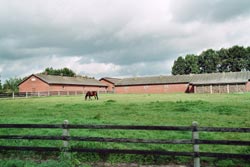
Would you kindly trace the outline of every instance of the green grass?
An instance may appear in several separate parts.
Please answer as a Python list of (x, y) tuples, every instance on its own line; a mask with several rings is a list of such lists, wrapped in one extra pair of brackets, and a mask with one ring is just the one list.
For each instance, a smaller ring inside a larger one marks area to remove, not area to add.
[[(84, 101), (83, 96), (45, 97), (39, 98), (17, 99), (0, 99), (0, 123), (27, 123), (50, 124), (60, 124), (67, 119), (72, 124), (100, 124), (123, 125), (156, 125), (179, 126), (190, 126), (193, 121), (197, 121), (200, 126), (223, 127), (250, 127), (250, 93), (244, 94), (147, 94), (128, 94), (124, 95), (110, 94), (100, 94), (100, 100)], [(92, 136), (130, 138), (161, 139), (191, 139), (191, 132), (177, 132), (169, 131), (165, 132), (153, 131), (135, 131), (113, 130), (70, 130), (71, 136)], [(71, 142), (71, 146), (77, 146), (93, 148), (99, 147), (104, 148), (141, 149), (151, 149), (177, 151), (192, 151), (192, 146), (186, 145), (164, 145), (150, 144), (145, 146), (145, 144), (127, 144), (84, 142)], [(191, 159), (180, 157), (164, 157), (146, 156), (146, 157), (134, 155), (111, 155), (104, 158), (110, 162), (128, 162), (135, 161), (141, 163), (164, 163), (173, 161), (177, 163), (191, 163)], [(63, 130), (39, 129), (24, 129), (20, 130), (14, 129), (0, 129), (0, 134), (61, 135)], [(250, 140), (250, 134), (238, 133), (206, 133), (204, 132), (199, 134), (201, 139), (246, 140)], [(250, 153), (250, 147), (234, 146), (221, 146), (201, 145), (199, 150), (209, 152)], [(7, 145), (62, 146), (61, 141), (46, 141), (24, 140), (22, 141), (12, 140), (5, 141), (1, 140), (0, 145)], [(103, 157), (92, 154), (74, 154), (74, 158), (82, 162), (91, 161), (100, 161)], [(238, 160), (216, 160), (217, 165), (222, 166), (233, 166), (239, 162)], [(211, 160), (203, 158), (203, 162), (211, 163)], [(24, 152), (23, 155), (30, 155), (35, 153)], [(245, 167), (248, 162), (240, 161)], [(0, 156), (5, 157), (6, 153)]]

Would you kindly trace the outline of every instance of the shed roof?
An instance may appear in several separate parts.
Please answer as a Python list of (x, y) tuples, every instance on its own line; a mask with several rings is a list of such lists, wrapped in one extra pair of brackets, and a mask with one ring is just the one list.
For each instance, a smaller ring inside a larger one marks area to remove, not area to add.
[(250, 72), (230, 72), (226, 73), (217, 73), (203, 74), (199, 74), (193, 75), (192, 79), (191, 79), (190, 83), (195, 85), (204, 84), (218, 84), (235, 83), (245, 83), (249, 81), (250, 79)]
[(141, 85), (148, 84), (152, 85), (155, 84), (178, 83), (189, 83), (190, 79), (190, 75), (177, 75), (173, 76), (161, 76), (143, 77), (139, 77), (127, 78), (123, 79), (115, 85), (117, 85), (117, 86), (134, 85)]
[(102, 79), (112, 83), (115, 84), (121, 81), (121, 79), (117, 78), (105, 77), (100, 79), (101, 81)]
[(144, 77), (140, 77), (126, 78), (121, 80), (116, 84), (114, 85), (119, 86), (142, 85), (146, 85), (147, 84), (151, 85), (158, 84), (165, 84), (190, 83), (195, 85), (202, 84), (214, 84), (235, 83), (244, 83), (248, 82), (249, 79), (250, 81), (250, 72), (229, 72), (227, 73), (218, 73), (198, 74), (181, 75), (167, 76), (160, 76)]
[[(106, 86), (99, 81), (93, 78), (82, 77), (76, 76), (77, 77), (60, 76), (51, 75), (37, 74), (32, 74), (29, 78), (32, 76), (35, 76), (45, 82), (49, 84), (58, 84), (75, 85), (79, 85), (96, 86)], [(25, 81), (24, 79), (23, 83)], [(22, 82), (19, 84), (20, 85)]]

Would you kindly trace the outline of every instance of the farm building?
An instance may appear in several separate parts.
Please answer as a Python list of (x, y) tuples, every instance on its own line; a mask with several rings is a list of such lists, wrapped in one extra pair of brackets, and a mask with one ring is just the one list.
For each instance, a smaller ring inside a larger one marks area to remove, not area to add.
[(188, 75), (177, 75), (175, 76), (161, 76), (145, 77), (141, 77), (127, 78), (123, 79), (115, 85), (115, 93), (170, 93), (187, 92), (188, 90), (189, 84), (189, 80), (190, 76)]
[(19, 84), (19, 92), (65, 92), (69, 91), (82, 92), (82, 93), (90, 90), (101, 91), (106, 91), (107, 86), (96, 79), (84, 77), (76, 77), (56, 76), (52, 75), (36, 74), (32, 74), (24, 80)]
[(33, 74), (27, 78), (19, 84), (19, 92), (59, 92), (74, 91), (83, 93), (89, 90), (95, 90), (99, 92), (109, 92), (121, 94), (130, 93), (223, 93), (246, 92), (250, 92), (250, 72), (230, 72), (228, 73), (221, 73), (199, 74), (184, 75), (166, 76), (137, 77), (129, 78), (124, 78), (122, 79), (105, 77), (98, 80), (92, 78), (80, 77), (72, 77), (58, 76), (38, 74)]
[[(126, 78), (112, 82), (112, 87), (115, 87), (115, 93), (222, 93), (245, 92), (250, 92), (250, 72), (230, 72), (228, 73), (221, 73), (199, 74), (184, 75), (166, 76), (139, 77)], [(112, 81), (106, 81), (111, 82)]]
[(107, 85), (107, 92), (112, 92), (112, 94), (115, 90), (115, 85), (122, 80), (117, 78), (103, 77), (105, 78), (101, 78), (99, 81), (106, 85)]
[(194, 90), (194, 93), (225, 93), (244, 92), (249, 92), (250, 90), (250, 72), (230, 72), (228, 73), (221, 73), (201, 74), (193, 75), (193, 76), (190, 82)]

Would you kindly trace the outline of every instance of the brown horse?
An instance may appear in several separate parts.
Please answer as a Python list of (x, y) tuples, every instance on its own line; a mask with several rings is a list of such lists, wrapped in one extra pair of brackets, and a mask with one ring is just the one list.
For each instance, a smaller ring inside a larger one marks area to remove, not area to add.
[(87, 91), (86, 96), (85, 94), (85, 99), (86, 101), (88, 96), (90, 100), (92, 95), (93, 96), (96, 97), (94, 98), (98, 100), (98, 95), (97, 91)]

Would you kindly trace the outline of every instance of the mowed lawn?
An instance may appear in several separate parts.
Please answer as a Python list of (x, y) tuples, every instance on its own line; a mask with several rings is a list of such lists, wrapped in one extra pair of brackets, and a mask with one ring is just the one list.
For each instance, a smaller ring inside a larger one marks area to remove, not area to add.
[[(99, 94), (99, 100), (84, 100), (83, 96), (39, 97), (41, 98), (5, 99), (0, 99), (0, 123), (4, 124), (9, 123), (17, 123), (60, 124), (65, 120), (69, 120), (70, 124), (121, 125), (155, 125), (178, 126), (191, 126), (193, 121), (197, 121), (199, 126), (222, 127), (250, 127), (250, 93), (243, 94), (127, 94), (123, 95), (115, 94)], [(134, 131), (114, 130), (71, 130), (71, 136), (86, 136), (130, 138), (157, 139), (191, 139), (191, 132)], [(145, 144), (123, 144), (107, 143), (109, 144), (90, 142), (72, 142), (70, 146), (77, 146), (95, 148), (99, 147), (104, 148), (141, 149), (180, 151), (192, 151), (192, 146), (184, 145), (162, 145), (152, 144), (145, 146)], [(204, 132), (200, 134), (200, 139), (227, 140), (250, 140), (250, 134), (242, 133), (206, 133)], [(206, 152), (250, 153), (250, 147), (240, 146), (220, 146), (202, 145), (200, 147), (201, 151)], [(31, 130), (25, 129), (21, 130), (9, 129), (0, 129), (0, 134), (14, 134), (12, 133), (25, 134), (30, 133), (33, 135), (62, 135), (62, 130), (57, 130), (39, 129)], [(61, 141), (22, 141), (21, 145), (61, 146)], [(16, 141), (0, 141), (1, 145), (18, 145)], [(118, 158), (114, 161), (123, 161)]]

